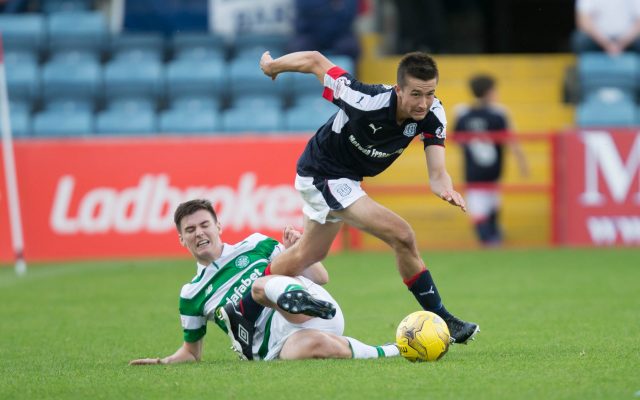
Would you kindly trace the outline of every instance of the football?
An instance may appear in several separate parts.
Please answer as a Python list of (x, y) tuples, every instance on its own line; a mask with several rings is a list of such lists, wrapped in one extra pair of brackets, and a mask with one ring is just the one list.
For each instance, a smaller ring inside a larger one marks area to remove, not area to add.
[(426, 311), (418, 311), (410, 314), (401, 321), (396, 332), (396, 344), (400, 350), (400, 354), (406, 359), (412, 362), (434, 361), (438, 360), (445, 355), (448, 350), (450, 342), (450, 335), (449, 330), (444, 320), (436, 314)]

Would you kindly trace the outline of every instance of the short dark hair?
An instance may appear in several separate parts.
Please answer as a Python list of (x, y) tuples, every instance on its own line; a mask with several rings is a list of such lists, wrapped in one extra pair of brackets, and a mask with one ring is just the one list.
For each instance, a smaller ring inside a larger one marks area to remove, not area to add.
[(194, 199), (180, 204), (176, 209), (174, 215), (174, 222), (178, 231), (181, 232), (181, 220), (185, 217), (191, 215), (200, 210), (206, 210), (213, 216), (214, 222), (217, 222), (217, 216), (210, 201), (205, 199)]
[(472, 77), (469, 83), (472, 92), (474, 96), (479, 99), (485, 97), (488, 92), (493, 89), (496, 85), (495, 79), (491, 75), (481, 74)]
[(421, 80), (426, 81), (434, 79), (438, 79), (439, 75), (437, 65), (434, 59), (425, 53), (419, 52), (413, 52), (405, 55), (401, 60), (398, 66), (397, 73), (397, 82), (400, 87), (404, 87), (406, 83), (406, 79), (407, 75)]

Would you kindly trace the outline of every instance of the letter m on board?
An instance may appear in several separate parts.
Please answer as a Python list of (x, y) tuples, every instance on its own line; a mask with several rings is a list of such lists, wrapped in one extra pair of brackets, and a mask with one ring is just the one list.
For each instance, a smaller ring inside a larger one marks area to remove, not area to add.
[(634, 197), (635, 203), (640, 203), (640, 135), (636, 136), (626, 160), (621, 155), (611, 135), (604, 131), (592, 131), (584, 133), (582, 137), (585, 147), (585, 189), (581, 196), (582, 203), (587, 206), (596, 206), (604, 204), (606, 200), (599, 184), (598, 171), (602, 174), (603, 180), (614, 202), (620, 204), (625, 202), (636, 176), (638, 180), (638, 191)]

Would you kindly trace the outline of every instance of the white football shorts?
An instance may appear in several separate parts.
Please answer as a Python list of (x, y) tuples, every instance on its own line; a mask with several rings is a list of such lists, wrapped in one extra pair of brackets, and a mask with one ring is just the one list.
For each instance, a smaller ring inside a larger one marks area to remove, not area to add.
[(341, 210), (346, 208), (362, 197), (366, 195), (359, 182), (347, 178), (331, 179), (325, 179), (296, 175), (295, 187), (301, 195), (304, 201), (303, 212), (309, 218), (322, 224), (326, 222), (339, 222), (342, 220), (334, 215), (329, 215), (332, 210)]

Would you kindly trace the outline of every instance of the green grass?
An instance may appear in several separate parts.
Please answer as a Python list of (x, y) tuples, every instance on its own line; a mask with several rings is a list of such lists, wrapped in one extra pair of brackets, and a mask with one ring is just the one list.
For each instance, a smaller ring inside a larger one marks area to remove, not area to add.
[[(631, 399), (640, 397), (640, 392), (640, 331), (640, 249), (569, 249), (555, 250), (439, 252), (424, 255), (449, 309), (459, 316), (478, 322), (483, 330), (470, 346), (455, 346), (437, 363), (412, 364), (402, 359), (239, 362), (228, 348), (227, 336), (210, 324), (202, 363), (167, 366), (131, 367), (126, 364), (132, 358), (166, 356), (180, 347), (182, 339), (176, 302), (181, 285), (190, 279), (196, 267), (190, 260), (123, 261), (31, 266), (27, 277), (15, 277), (11, 268), (0, 268), (0, 399), (72, 398), (231, 399), (390, 399), (404, 397), (427, 399)], [(326, 262), (332, 279), (327, 287), (342, 306), (346, 320), (346, 334), (374, 344), (392, 341), (398, 321), (418, 307), (396, 274), (391, 253), (333, 255)]]

